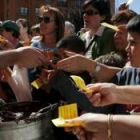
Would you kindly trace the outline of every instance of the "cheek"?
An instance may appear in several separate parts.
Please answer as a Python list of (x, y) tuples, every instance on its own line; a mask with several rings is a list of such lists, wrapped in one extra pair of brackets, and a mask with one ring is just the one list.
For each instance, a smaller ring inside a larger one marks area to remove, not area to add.
[(140, 48), (131, 48), (131, 54), (134, 60), (135, 58), (137, 61), (140, 55)]
[(97, 25), (100, 24), (101, 21), (100, 18), (96, 17), (92, 19), (92, 23)]

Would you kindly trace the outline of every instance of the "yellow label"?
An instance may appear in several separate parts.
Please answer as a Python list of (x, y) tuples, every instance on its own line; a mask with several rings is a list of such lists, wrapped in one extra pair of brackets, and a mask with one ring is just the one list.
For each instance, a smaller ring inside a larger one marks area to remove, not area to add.
[(58, 110), (59, 112), (59, 118), (67, 119), (71, 119), (77, 117), (78, 115), (77, 104), (75, 104), (77, 103), (68, 105), (62, 106), (60, 106)]
[(30, 84), (37, 89), (39, 89), (43, 84), (40, 79), (37, 79)]
[(77, 104), (76, 103), (72, 104), (63, 106), (60, 106), (58, 109), (58, 111), (59, 115), (58, 113), (59, 118), (51, 120), (53, 121), (51, 122), (53, 122), (55, 126), (60, 127), (72, 127), (74, 125), (80, 125), (78, 124), (74, 124), (70, 123), (70, 124), (65, 122), (65, 120), (70, 119), (72, 119), (78, 117), (78, 113)]
[(101, 25), (107, 27), (116, 31), (119, 31), (118, 27), (107, 23), (106, 22), (102, 22), (104, 23), (101, 23)]

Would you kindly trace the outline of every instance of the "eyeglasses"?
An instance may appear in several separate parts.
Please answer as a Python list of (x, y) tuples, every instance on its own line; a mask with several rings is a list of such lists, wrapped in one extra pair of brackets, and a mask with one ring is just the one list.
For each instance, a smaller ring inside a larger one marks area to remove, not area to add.
[(99, 12), (91, 10), (86, 10), (88, 11), (84, 11), (83, 10), (82, 15), (86, 14), (88, 16), (98, 15), (99, 13)]
[(53, 21), (55, 21), (49, 17), (39, 17), (38, 20), (38, 21), (40, 24), (43, 20), (45, 23), (49, 23)]

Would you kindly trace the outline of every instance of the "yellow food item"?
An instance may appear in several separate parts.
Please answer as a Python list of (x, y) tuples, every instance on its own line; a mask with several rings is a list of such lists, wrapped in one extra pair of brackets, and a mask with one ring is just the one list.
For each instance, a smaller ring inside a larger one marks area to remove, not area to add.
[(4, 41), (4, 40), (0, 34), (0, 43)]
[(88, 89), (86, 86), (86, 85), (84, 81), (81, 77), (73, 75), (69, 76), (73, 79), (77, 87), (78, 87), (82, 90), (86, 92), (84, 93), (92, 93), (92, 90)]
[(119, 31), (118, 27), (114, 25), (109, 24), (105, 22), (101, 23), (101, 25), (107, 27), (116, 31)]

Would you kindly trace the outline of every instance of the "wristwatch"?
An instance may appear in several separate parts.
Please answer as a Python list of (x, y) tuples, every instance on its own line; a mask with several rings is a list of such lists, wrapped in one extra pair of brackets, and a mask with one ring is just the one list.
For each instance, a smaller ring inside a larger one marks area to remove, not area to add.
[(94, 71), (90, 74), (93, 78), (98, 76), (99, 71), (101, 70), (101, 66), (99, 62), (98, 64), (96, 61), (96, 65)]

